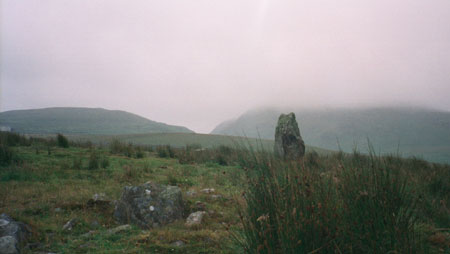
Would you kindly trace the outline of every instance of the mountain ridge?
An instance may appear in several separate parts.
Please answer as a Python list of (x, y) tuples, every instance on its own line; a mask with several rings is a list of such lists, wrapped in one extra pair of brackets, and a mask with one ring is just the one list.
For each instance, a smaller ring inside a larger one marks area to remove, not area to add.
[(136, 114), (121, 110), (110, 110), (102, 108), (72, 107), (50, 107), (48, 108), (15, 110), (0, 112), (0, 126), (6, 126), (10, 127), (16, 132), (27, 134), (48, 134), (52, 133), (75, 134), (103, 134), (107, 135), (122, 134), (157, 133), (195, 133), (187, 127), (170, 125), (145, 118)]

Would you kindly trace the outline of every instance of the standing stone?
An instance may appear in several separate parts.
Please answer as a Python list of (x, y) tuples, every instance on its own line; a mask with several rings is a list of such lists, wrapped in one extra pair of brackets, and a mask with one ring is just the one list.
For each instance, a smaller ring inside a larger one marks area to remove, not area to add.
[(294, 113), (290, 113), (286, 115), (282, 114), (280, 115), (276, 129), (275, 138), (275, 144), (274, 149), (275, 155), (289, 160), (301, 158), (305, 153), (305, 145), (300, 134), (299, 128)]
[(184, 205), (180, 188), (176, 186), (168, 186), (160, 185), (155, 183), (147, 182), (148, 183), (138, 186), (126, 186), (123, 191), (121, 198), (117, 201), (114, 213), (115, 218), (121, 223), (127, 224), (132, 223), (144, 229), (161, 226), (182, 218), (184, 210)]

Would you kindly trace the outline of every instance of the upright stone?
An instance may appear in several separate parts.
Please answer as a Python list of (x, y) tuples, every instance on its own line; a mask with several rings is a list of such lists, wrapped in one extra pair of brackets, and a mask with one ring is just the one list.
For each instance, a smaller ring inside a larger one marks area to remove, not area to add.
[(290, 113), (286, 115), (282, 113), (278, 120), (275, 135), (275, 142), (274, 151), (276, 155), (281, 157), (285, 159), (291, 160), (301, 158), (305, 153), (305, 147), (304, 142), (301, 137), (298, 125), (294, 113)]

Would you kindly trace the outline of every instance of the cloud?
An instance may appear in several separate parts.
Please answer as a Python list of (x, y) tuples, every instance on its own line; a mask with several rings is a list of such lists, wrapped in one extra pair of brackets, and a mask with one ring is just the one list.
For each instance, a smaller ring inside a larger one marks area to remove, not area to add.
[(2, 110), (56, 106), (84, 106), (127, 110), (155, 120), (189, 127), (199, 132), (207, 132), (223, 120), (234, 117), (250, 108), (270, 105), (279, 106), (346, 106), (400, 104), (422, 105), (450, 110), (450, 103), (447, 98), (450, 91), (448, 71), (450, 67), (450, 2), (446, 0), (414, 1), (307, 0), (299, 1), (252, 0), (248, 1), (174, 0), (167, 1), (83, 0), (78, 1), (60, 0), (25, 1), (3, 0), (1, 11), (1, 61)]

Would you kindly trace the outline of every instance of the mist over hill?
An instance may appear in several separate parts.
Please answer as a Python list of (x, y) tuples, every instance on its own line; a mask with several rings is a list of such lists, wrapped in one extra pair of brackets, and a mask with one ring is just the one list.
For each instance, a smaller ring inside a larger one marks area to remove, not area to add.
[[(287, 110), (295, 112), (302, 136), (306, 144), (323, 148), (336, 150), (340, 149), (346, 152), (350, 152), (356, 149), (362, 152), (369, 152), (368, 139), (376, 153), (399, 153), (403, 156), (415, 156), (436, 162), (450, 163), (450, 113), (422, 108), (393, 107), (388, 108), (342, 109), (307, 109)], [(274, 139), (275, 126), (279, 115), (285, 111), (273, 108), (248, 111), (236, 119), (227, 121), (220, 124), (213, 130), (211, 134), (238, 135), (244, 135), (248, 137), (259, 137), (265, 139)]]
[(20, 110), (7, 111), (0, 113), (0, 126), (7, 126), (12, 128), (16, 132), (28, 134), (48, 134), (52, 133), (75, 134), (97, 134), (104, 135), (127, 134), (154, 133), (192, 133), (194, 132), (185, 127), (169, 125), (151, 120), (145, 118), (128, 112), (116, 110), (108, 110), (100, 108), (46, 108), (42, 109)]

